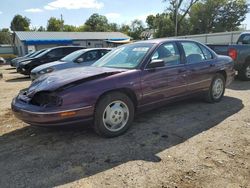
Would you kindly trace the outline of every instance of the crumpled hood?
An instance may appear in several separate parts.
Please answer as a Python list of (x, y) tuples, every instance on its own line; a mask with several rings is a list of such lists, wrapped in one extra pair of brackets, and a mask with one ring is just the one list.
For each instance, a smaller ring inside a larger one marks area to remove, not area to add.
[(27, 92), (27, 96), (32, 97), (36, 93), (42, 91), (53, 91), (61, 87), (76, 81), (87, 79), (100, 75), (104, 75), (107, 74), (107, 76), (111, 74), (115, 74), (126, 71), (126, 69), (109, 68), (89, 66), (90, 67), (73, 68), (57, 71), (56, 72), (41, 76), (33, 82), (32, 83)]

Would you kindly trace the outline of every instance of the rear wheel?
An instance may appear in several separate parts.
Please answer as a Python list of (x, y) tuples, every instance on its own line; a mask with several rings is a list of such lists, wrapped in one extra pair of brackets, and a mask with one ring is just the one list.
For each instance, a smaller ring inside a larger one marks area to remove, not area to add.
[(217, 73), (214, 77), (212, 81), (209, 89), (207, 93), (206, 94), (206, 101), (212, 103), (216, 102), (220, 102), (223, 96), (224, 96), (225, 88), (225, 79), (223, 75), (218, 73)]
[(94, 127), (96, 133), (102, 136), (107, 137), (113, 137), (118, 136), (124, 133), (129, 127), (133, 120), (134, 116), (134, 105), (130, 98), (126, 95), (120, 92), (113, 92), (107, 94), (101, 98), (96, 106), (95, 114)]
[(242, 80), (246, 81), (250, 81), (250, 62), (248, 63), (246, 63), (239, 72), (239, 78)]

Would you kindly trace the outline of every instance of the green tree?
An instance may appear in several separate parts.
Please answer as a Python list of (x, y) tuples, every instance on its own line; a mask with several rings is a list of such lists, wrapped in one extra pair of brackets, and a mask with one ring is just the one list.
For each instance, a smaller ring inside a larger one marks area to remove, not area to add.
[(141, 39), (141, 34), (144, 30), (144, 26), (141, 20), (136, 19), (131, 22), (130, 31), (129, 35), (135, 40), (137, 40)]
[(73, 32), (77, 31), (77, 27), (72, 25), (64, 25), (63, 30), (64, 31), (69, 32)]
[(45, 30), (47, 29), (42, 26), (41, 26), (36, 30), (41, 32), (42, 31), (47, 31)]
[(154, 27), (155, 16), (153, 15), (149, 15), (148, 17), (147, 15), (146, 22), (149, 29), (153, 29)]
[(11, 22), (11, 26), (10, 27), (12, 31), (28, 31), (29, 29), (30, 23), (30, 19), (26, 17), (24, 17), (20, 15), (15, 15)]
[(47, 31), (62, 31), (63, 29), (64, 20), (58, 19), (54, 17), (52, 17), (48, 20), (47, 27)]
[(178, 35), (179, 33), (179, 28), (181, 27), (182, 23), (182, 22), (186, 22), (188, 20), (185, 20), (189, 12), (193, 5), (194, 6), (199, 0), (163, 0), (163, 2), (165, 2), (169, 3), (169, 6), (167, 8), (167, 13), (169, 13), (171, 21), (172, 21), (175, 26), (177, 20), (177, 30), (175, 34)]
[(238, 30), (241, 23), (245, 20), (247, 12), (247, 5), (246, 0), (205, 0), (207, 1), (200, 2), (195, 5), (191, 8), (190, 14), (190, 22), (192, 26), (192, 33), (196, 34), (203, 33), (216, 32), (231, 31)]
[(109, 29), (108, 30), (113, 32), (117, 32), (119, 29), (119, 28), (118, 24), (114, 23), (109, 23)]
[(107, 18), (105, 16), (97, 14), (98, 13), (94, 13), (94, 15), (93, 13), (85, 23), (85, 31), (107, 31), (109, 30), (109, 26)]
[(129, 25), (124, 24), (122, 25), (121, 26), (119, 30), (121, 32), (127, 35), (129, 35), (131, 31), (131, 29)]
[(85, 25), (81, 25), (78, 27), (76, 27), (76, 31), (78, 32), (82, 32), (86, 31), (85, 27), (86, 29)]
[(154, 37), (158, 38), (163, 37), (164, 37), (174, 36), (174, 24), (171, 19), (169, 14), (167, 13), (163, 13), (161, 14), (157, 14), (154, 19), (153, 26), (156, 31), (154, 35)]
[(12, 42), (12, 40), (11, 33), (10, 33), (8, 28), (2, 28), (4, 29), (0, 30), (0, 44), (11, 44)]

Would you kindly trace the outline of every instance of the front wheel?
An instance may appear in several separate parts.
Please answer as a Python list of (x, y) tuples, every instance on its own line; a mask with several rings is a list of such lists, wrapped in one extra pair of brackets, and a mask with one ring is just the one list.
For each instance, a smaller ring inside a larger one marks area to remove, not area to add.
[(250, 81), (250, 63), (246, 63), (239, 72), (239, 78), (242, 80), (246, 81)]
[(97, 134), (98, 134), (105, 137), (113, 137), (118, 136), (124, 133), (129, 127), (133, 120), (134, 116), (134, 105), (130, 98), (126, 95), (120, 92), (113, 92), (107, 94), (100, 99), (96, 106), (94, 124), (94, 128)]
[(212, 81), (209, 89), (207, 93), (206, 94), (206, 101), (212, 103), (216, 102), (220, 102), (224, 95), (225, 89), (225, 79), (223, 75), (218, 73), (218, 74), (215, 75)]

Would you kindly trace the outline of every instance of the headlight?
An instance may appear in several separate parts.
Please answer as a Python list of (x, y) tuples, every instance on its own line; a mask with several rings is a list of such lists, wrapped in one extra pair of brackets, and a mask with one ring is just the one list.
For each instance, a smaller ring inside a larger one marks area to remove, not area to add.
[(41, 92), (36, 93), (31, 100), (31, 104), (39, 106), (47, 107), (60, 106), (61, 106), (63, 101), (61, 97), (57, 96), (56, 93), (46, 92), (45, 91), (41, 91)]
[(20, 64), (25, 65), (31, 62), (31, 60), (29, 61), (25, 61), (20, 63)]
[(53, 69), (55, 68), (50, 67), (45, 69), (44, 69), (38, 72), (40, 74), (44, 74), (49, 73), (55, 70)]

